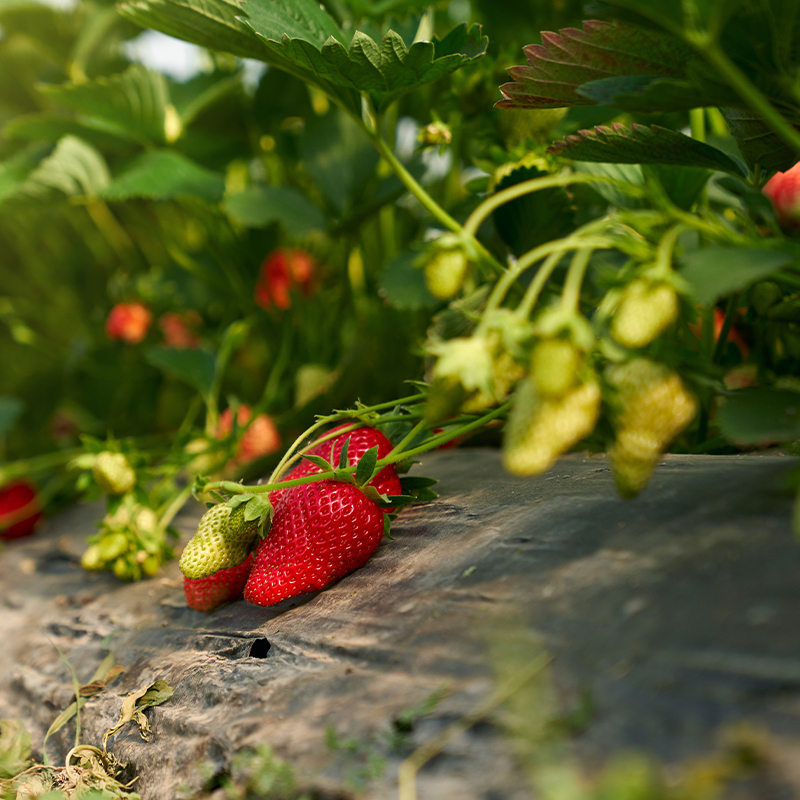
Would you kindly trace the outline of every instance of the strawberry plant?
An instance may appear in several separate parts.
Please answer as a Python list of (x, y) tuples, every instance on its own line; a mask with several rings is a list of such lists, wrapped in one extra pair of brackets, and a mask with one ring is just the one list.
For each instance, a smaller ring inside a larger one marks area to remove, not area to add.
[[(502, 448), (505, 468), (521, 476), (541, 473), (573, 447), (606, 451), (621, 494), (640, 493), (664, 451), (724, 453), (795, 441), (800, 347), (794, 164), (800, 157), (795, 80), (798, 18), (782, 5), (600, 2), (583, 21), (576, 5), (499, 9), (483, 1), (428, 8), (424, 4), (250, 0), (236, 7), (220, 0), (123, 0), (117, 9), (87, 2), (60, 11), (26, 0), (1, 10), (0, 246), (12, 268), (0, 310), (7, 367), (0, 379), (1, 482), (38, 479), (42, 506), (53, 509), (78, 497), (107, 497), (107, 512), (84, 557), (84, 565), (129, 579), (152, 575), (171, 554), (171, 519), (191, 492), (223, 507), (215, 535), (227, 539), (237, 507), (256, 528), (189, 582), (241, 567), (282, 505), (281, 491), (313, 506), (328, 491), (369, 520), (399, 508), (417, 490), (401, 469), (415, 455), (484, 428)], [(169, 77), (129, 56), (142, 26), (194, 43), (204, 51), (208, 68), (185, 81)], [(357, 427), (377, 429), (384, 438), (364, 448)], [(407, 380), (417, 381), (418, 395), (401, 397)], [(237, 483), (271, 471), (268, 484)], [(242, 59), (261, 68), (254, 82)]]

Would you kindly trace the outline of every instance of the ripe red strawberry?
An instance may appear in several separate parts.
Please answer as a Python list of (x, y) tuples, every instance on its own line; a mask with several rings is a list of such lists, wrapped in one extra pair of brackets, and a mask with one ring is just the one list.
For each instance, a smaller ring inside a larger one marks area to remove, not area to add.
[(254, 564), (245, 588), (245, 600), (261, 606), (272, 605), (304, 593), (321, 589), (366, 563), (380, 543), (384, 530), (384, 515), (380, 507), (353, 485), (331, 480), (325, 480), (288, 489), (276, 510), (269, 533), (256, 550)]
[(208, 613), (220, 606), (241, 598), (252, 564), (253, 558), (251, 553), (241, 565), (220, 570), (208, 576), (195, 579), (184, 577), (184, 591), (188, 606), (197, 611)]
[(33, 485), (24, 480), (17, 480), (0, 487), (0, 538), (8, 540), (23, 537), (31, 534), (41, 518), (42, 514), (37, 491)]
[(269, 310), (274, 306), (283, 310), (290, 308), (291, 304), (290, 290), (294, 287), (299, 288), (304, 297), (312, 294), (314, 286), (314, 276), (317, 269), (316, 263), (310, 255), (300, 248), (279, 248), (271, 253), (261, 265), (260, 276), (255, 288), (255, 302), (264, 309)]
[[(392, 448), (391, 442), (376, 428), (364, 426), (340, 435), (317, 445), (310, 450), (308, 454), (322, 457), (329, 461), (334, 467), (338, 467), (339, 459), (345, 443), (350, 438), (348, 450), (348, 464), (353, 467), (371, 447), (378, 447), (377, 459), (381, 459), (388, 455)], [(369, 485), (374, 486), (380, 493), (388, 496), (401, 495), (402, 491), (400, 482), (393, 465), (388, 465), (375, 476)], [(283, 479), (288, 480), (319, 473), (321, 469), (304, 458)], [(270, 493), (270, 501), (275, 509), (286, 490), (275, 490)], [(345, 426), (343, 425), (330, 432), (334, 432)]]
[(113, 340), (120, 340), (130, 344), (138, 344), (145, 338), (152, 321), (152, 314), (146, 306), (139, 302), (118, 303), (111, 309), (105, 324), (106, 335)]
[[(249, 462), (272, 453), (279, 449), (281, 445), (281, 439), (280, 434), (270, 416), (266, 414), (259, 414), (252, 420), (252, 409), (246, 403), (238, 406), (237, 417), (238, 428), (247, 428), (241, 438), (232, 466)], [(229, 407), (220, 414), (216, 432), (216, 438), (221, 439), (231, 434), (233, 427), (233, 409)]]

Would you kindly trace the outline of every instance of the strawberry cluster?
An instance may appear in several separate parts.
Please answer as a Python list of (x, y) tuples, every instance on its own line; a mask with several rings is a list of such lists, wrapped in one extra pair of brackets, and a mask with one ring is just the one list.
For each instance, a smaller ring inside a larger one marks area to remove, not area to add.
[[(210, 612), (220, 605), (244, 597), (248, 602), (264, 606), (273, 605), (301, 594), (322, 589), (366, 563), (378, 547), (384, 533), (386, 512), (373, 497), (377, 495), (396, 496), (402, 493), (400, 481), (392, 465), (383, 468), (364, 488), (343, 480), (328, 479), (275, 490), (269, 496), (274, 511), (268, 533), (260, 539), (264, 516), (257, 503), (242, 503), (233, 508), (226, 504), (219, 504), (210, 509), (201, 520), (197, 532), (184, 550), (179, 564), (185, 576), (184, 589), (188, 605), (197, 611)], [(304, 453), (310, 459), (301, 461), (285, 478), (285, 483), (322, 471), (322, 463), (356, 466), (369, 451), (374, 451), (377, 459), (385, 457), (393, 447), (388, 439), (375, 428), (362, 427), (330, 436)]]

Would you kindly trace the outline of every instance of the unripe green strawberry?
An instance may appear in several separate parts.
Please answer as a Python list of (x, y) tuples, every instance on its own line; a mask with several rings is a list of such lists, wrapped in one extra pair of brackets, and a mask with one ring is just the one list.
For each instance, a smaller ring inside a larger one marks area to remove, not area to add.
[(658, 461), (676, 435), (688, 425), (697, 413), (697, 401), (685, 387), (678, 374), (648, 359), (638, 358), (626, 363), (609, 367), (606, 373), (609, 382), (616, 390), (620, 410), (613, 420), (616, 431), (615, 442), (609, 450), (609, 462), (620, 494), (625, 497), (633, 497), (645, 487)]
[(674, 322), (678, 313), (678, 298), (674, 287), (666, 282), (653, 282), (642, 278), (633, 281), (625, 289), (611, 323), (611, 334), (616, 341), (625, 347), (638, 348), (646, 346)]
[(136, 474), (125, 456), (121, 453), (116, 453), (109, 451), (103, 451), (96, 456), (92, 470), (94, 479), (103, 492), (114, 495), (125, 494), (135, 486), (136, 480)]
[(426, 264), (424, 271), (426, 286), (434, 297), (444, 300), (453, 297), (462, 287), (469, 263), (466, 255), (460, 248), (437, 250)]
[(141, 563), (141, 568), (146, 575), (153, 578), (158, 572), (161, 562), (155, 555), (149, 554)]
[(194, 579), (208, 576), (223, 569), (241, 564), (248, 554), (258, 530), (257, 522), (244, 522), (244, 504), (233, 510), (227, 504), (217, 504), (202, 517), (195, 534), (187, 544), (181, 556), (179, 564), (184, 575)]
[(539, 341), (532, 352), (530, 363), (532, 377), (538, 391), (544, 396), (559, 397), (563, 395), (575, 385), (580, 367), (583, 360), (583, 353), (573, 342), (568, 339), (560, 337), (551, 337)]
[(112, 561), (126, 552), (129, 548), (129, 539), (123, 532), (115, 532), (104, 535), (98, 543), (99, 549), (99, 555), (103, 562), (108, 562)]
[(584, 382), (560, 397), (547, 397), (538, 392), (533, 378), (529, 377), (520, 384), (506, 430), (503, 451), (504, 465), (508, 471), (518, 475), (532, 475), (541, 473), (550, 467), (557, 457), (593, 431), (598, 416), (601, 396), (599, 384), (593, 380)]
[(92, 544), (86, 549), (81, 558), (81, 565), (84, 569), (91, 570), (99, 570), (103, 568), (105, 562), (101, 556), (100, 548), (98, 544)]

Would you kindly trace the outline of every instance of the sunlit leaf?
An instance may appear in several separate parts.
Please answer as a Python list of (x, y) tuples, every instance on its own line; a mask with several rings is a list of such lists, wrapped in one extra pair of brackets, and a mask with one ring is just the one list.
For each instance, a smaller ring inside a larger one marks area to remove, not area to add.
[(30, 175), (19, 191), (35, 196), (53, 190), (63, 192), (67, 197), (80, 196), (94, 196), (109, 184), (110, 177), (107, 165), (103, 157), (95, 148), (75, 136), (65, 136), (58, 143), (55, 149)]
[(179, 153), (169, 150), (156, 150), (146, 152), (136, 159), (126, 171), (114, 179), (99, 195), (107, 200), (125, 200), (133, 198), (145, 198), (161, 200), (183, 197), (196, 197), (211, 203), (219, 202), (222, 198), (225, 190), (224, 177), (197, 164)]
[(177, 38), (217, 51), (225, 52), (245, 58), (262, 59), (268, 54), (261, 41), (245, 23), (241, 21), (242, 9), (234, 0), (131, 0), (120, 4), (119, 11), (124, 16), (145, 28), (151, 28)]
[(102, 76), (90, 81), (42, 86), (40, 91), (59, 102), (81, 113), (101, 119), (143, 142), (164, 143), (167, 137), (166, 124), (166, 111), (169, 100), (167, 84), (163, 75), (135, 63), (124, 72), (109, 76)]

